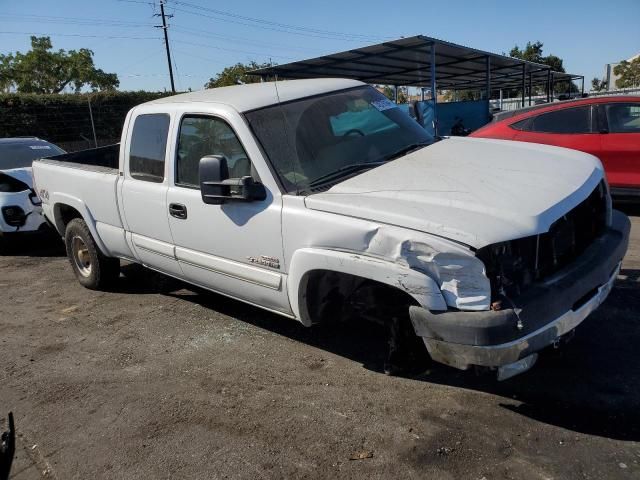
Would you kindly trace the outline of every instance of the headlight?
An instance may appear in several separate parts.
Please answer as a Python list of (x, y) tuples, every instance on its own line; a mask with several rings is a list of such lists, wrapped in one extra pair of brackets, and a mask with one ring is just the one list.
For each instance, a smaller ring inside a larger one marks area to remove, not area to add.
[(481, 260), (474, 256), (452, 253), (439, 253), (433, 256), (432, 262), (435, 266), (439, 285), (444, 298), (448, 306), (462, 310), (488, 310), (491, 302), (491, 291), (490, 282), (485, 273), (485, 267)]

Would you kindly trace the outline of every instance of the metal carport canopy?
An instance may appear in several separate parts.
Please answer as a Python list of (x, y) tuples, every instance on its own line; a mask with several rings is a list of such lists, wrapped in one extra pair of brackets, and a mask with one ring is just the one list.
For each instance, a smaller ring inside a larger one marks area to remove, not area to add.
[(489, 89), (493, 91), (501, 89), (518, 88), (584, 78), (581, 76), (552, 71), (549, 66), (479, 50), (425, 36), (419, 35), (305, 60), (270, 67), (250, 72), (261, 77), (272, 77), (294, 79), (328, 77), (350, 78), (373, 84), (425, 87), (433, 86), (431, 72), (435, 69), (435, 83), (438, 89)]

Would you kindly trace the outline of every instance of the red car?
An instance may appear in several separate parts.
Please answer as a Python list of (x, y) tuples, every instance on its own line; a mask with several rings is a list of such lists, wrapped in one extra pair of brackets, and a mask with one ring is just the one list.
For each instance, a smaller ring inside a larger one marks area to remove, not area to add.
[(516, 111), (497, 114), (494, 121), (475, 131), (469, 136), (531, 142), (559, 146), (579, 150), (595, 155), (602, 161), (613, 195), (619, 199), (640, 199), (640, 97), (626, 96), (610, 96), (579, 99), (535, 106)]

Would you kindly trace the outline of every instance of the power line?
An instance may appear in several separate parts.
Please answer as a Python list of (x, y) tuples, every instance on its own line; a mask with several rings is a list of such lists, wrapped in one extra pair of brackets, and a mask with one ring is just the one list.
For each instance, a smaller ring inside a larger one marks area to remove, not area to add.
[(290, 50), (295, 50), (303, 52), (307, 52), (311, 51), (320, 52), (320, 49), (311, 49), (304, 47), (299, 47), (269, 42), (256, 41), (243, 37), (234, 36), (230, 35), (214, 34), (206, 30), (191, 28), (193, 27), (186, 27), (172, 23), (171, 27), (179, 33), (193, 36), (211, 38), (231, 43), (235, 43), (238, 42), (256, 46), (278, 48)]
[(64, 36), (73, 37), (94, 38), (119, 39), (149, 40), (160, 40), (160, 37), (151, 37), (129, 36), (101, 35), (77, 34), (51, 33), (40, 32), (0, 31), (0, 34), (17, 34), (32, 35), (55, 36)]
[[(338, 37), (329, 35), (316, 34), (297, 31), (287, 30), (280, 28), (257, 24), (254, 24), (228, 18), (223, 18), (199, 12), (195, 12), (174, 7), (174, 10), (180, 12), (230, 23), (238, 24), (251, 27), (256, 28), (301, 36), (318, 38), (332, 40), (338, 40), (354, 42), (362, 42), (364, 39), (342, 37)], [(390, 37), (377, 37), (378, 40), (385, 38), (392, 38)]]
[(116, 1), (122, 2), (140, 4), (144, 4), (148, 5), (155, 6), (155, 2), (150, 1), (136, 0), (118, 0)]
[(278, 55), (274, 55), (270, 53), (266, 52), (247, 51), (247, 50), (234, 49), (210, 45), (179, 40), (174, 39), (173, 42), (187, 45), (196, 46), (212, 49), (221, 50), (236, 53), (240, 53), (252, 55), (265, 56), (270, 56), (290, 60), (295, 59), (294, 57)]
[(0, 15), (0, 21), (5, 19), (13, 21), (24, 22), (50, 23), (95, 26), (110, 26), (134, 28), (139, 27), (152, 26), (148, 23), (134, 22), (116, 19), (87, 18), (69, 17), (50, 16), (30, 15), (32, 14), (16, 15), (10, 14), (8, 15)]
[(281, 23), (253, 17), (238, 14), (222, 10), (215, 9), (177, 0), (172, 3), (194, 9), (208, 12), (227, 17), (256, 23), (289, 30), (293, 30), (315, 34), (345, 38), (364, 40), (378, 39), (385, 38), (380, 36), (353, 33), (349, 33), (319, 29), (297, 25)]

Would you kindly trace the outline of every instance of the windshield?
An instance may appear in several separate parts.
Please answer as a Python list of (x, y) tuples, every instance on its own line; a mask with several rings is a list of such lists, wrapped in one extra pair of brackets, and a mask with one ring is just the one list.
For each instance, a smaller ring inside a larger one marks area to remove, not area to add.
[(33, 160), (41, 158), (65, 153), (61, 148), (47, 142), (36, 140), (32, 142), (0, 143), (0, 170), (3, 170), (16, 168), (31, 167)]
[(377, 166), (419, 147), (433, 143), (433, 138), (408, 115), (374, 88), (364, 86), (342, 91), (293, 101), (248, 112), (245, 115), (285, 188), (289, 192), (308, 193), (328, 188), (339, 181)]

